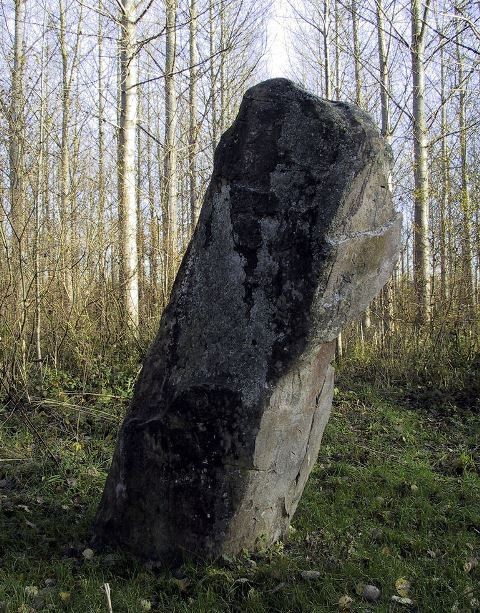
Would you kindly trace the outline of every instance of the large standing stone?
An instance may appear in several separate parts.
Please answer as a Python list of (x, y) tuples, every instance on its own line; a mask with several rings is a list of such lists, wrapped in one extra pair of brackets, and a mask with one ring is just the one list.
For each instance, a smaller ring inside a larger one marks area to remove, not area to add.
[(389, 278), (398, 254), (401, 219), (395, 214), (387, 187), (390, 151), (369, 117), (351, 105), (321, 100), (282, 78), (261, 83), (246, 92), (237, 118), (216, 149), (213, 174), (196, 230), (179, 271), (170, 300), (136, 386), (131, 408), (124, 422), (94, 528), (98, 540), (116, 544), (148, 559), (170, 560), (191, 554), (209, 557), (270, 543), (286, 532), (316, 458), (332, 402), (334, 339), (345, 325), (361, 313)]

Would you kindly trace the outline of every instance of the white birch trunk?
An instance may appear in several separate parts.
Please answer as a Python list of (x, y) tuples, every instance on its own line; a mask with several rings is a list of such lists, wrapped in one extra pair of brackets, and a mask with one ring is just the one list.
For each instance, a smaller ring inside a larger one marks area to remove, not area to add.
[(330, 4), (330, 0), (324, 0), (323, 5), (323, 24), (324, 28), (323, 32), (324, 52), (324, 76), (325, 98), (330, 100), (332, 96), (331, 87), (331, 76), (330, 53)]
[(124, 0), (121, 15), (121, 34), (120, 55), (121, 77), (121, 93), (119, 139), (119, 166), (120, 250), (120, 256), (122, 260), (122, 268), (123, 310), (126, 324), (134, 329), (138, 328), (139, 318), (138, 286), (137, 243), (137, 214), (135, 148), (137, 116), (137, 63), (135, 59), (136, 50), (135, 5), (134, 0)]
[(417, 302), (416, 307), (418, 324), (428, 322), (430, 318), (430, 278), (429, 263), (430, 259), (429, 236), (429, 194), (427, 152), (427, 131), (425, 113), (425, 73), (424, 66), (425, 26), (424, 19), (426, 11), (422, 11), (421, 0), (412, 0), (411, 4), (412, 22), (412, 36), (411, 53), (413, 84), (413, 127), (414, 149), (414, 281)]
[(177, 0), (166, 0), (166, 47), (165, 70), (165, 137), (164, 160), (164, 213), (165, 217), (164, 230), (166, 275), (165, 276), (165, 289), (168, 294), (174, 281), (177, 263), (177, 222), (176, 193), (177, 189), (176, 156), (176, 103), (175, 82), (176, 48), (176, 20)]
[(212, 118), (212, 159), (218, 140), (217, 111), (216, 80), (215, 51), (215, 38), (214, 15), (214, 0), (209, 0), (209, 41), (210, 61), (209, 65), (210, 73), (210, 98)]
[(19, 337), (23, 336), (25, 313), (25, 278), (24, 261), (26, 212), (25, 211), (25, 159), (24, 70), (25, 65), (24, 50), (25, 0), (15, 0), (15, 24), (13, 58), (13, 65), (11, 77), (11, 94), (9, 114), (9, 169), (10, 191), (10, 220), (12, 232), (12, 277), (15, 300), (15, 309), (17, 321), (19, 328)]
[(459, 127), (460, 162), (461, 166), (461, 195), (460, 199), (462, 216), (461, 247), (461, 259), (462, 277), (460, 290), (462, 302), (468, 310), (470, 317), (473, 304), (473, 278), (472, 255), (471, 232), (471, 223), (470, 219), (472, 214), (469, 189), (469, 180), (467, 163), (467, 138), (466, 115), (466, 88), (460, 37), (459, 21), (457, 19), (456, 24), (457, 31), (456, 36), (457, 73), (459, 92), (459, 113), (458, 117)]
[(449, 161), (447, 141), (447, 105), (446, 94), (445, 71), (445, 62), (444, 49), (442, 45), (440, 51), (441, 103), (442, 107), (441, 112), (441, 172), (442, 178), (441, 197), (439, 215), (439, 220), (440, 226), (439, 231), (440, 235), (439, 239), (440, 273), (440, 295), (443, 303), (447, 296), (447, 275), (446, 252), (446, 237), (447, 231), (446, 216), (449, 209), (450, 189), (450, 182)]
[(68, 69), (68, 55), (66, 39), (66, 19), (64, 1), (59, 0), (60, 21), (59, 40), (62, 65), (62, 111), (61, 134), (59, 179), (61, 232), (60, 257), (65, 294), (69, 304), (73, 303), (72, 252), (71, 213), (70, 157), (69, 142), (69, 126), (71, 98), (70, 93), (71, 82)]
[(189, 79), (189, 150), (188, 154), (189, 172), (190, 221), (190, 225), (192, 230), (194, 229), (198, 215), (197, 190), (196, 182), (197, 170), (196, 166), (197, 158), (197, 95), (196, 89), (197, 81), (197, 65), (198, 61), (197, 42), (197, 9), (196, 0), (190, 0), (189, 47), (190, 72)]
[(359, 107), (362, 107), (362, 88), (361, 90), (362, 82), (361, 68), (360, 47), (358, 33), (358, 17), (356, 0), (351, 0), (352, 31), (353, 37), (353, 47), (354, 63), (356, 103)]

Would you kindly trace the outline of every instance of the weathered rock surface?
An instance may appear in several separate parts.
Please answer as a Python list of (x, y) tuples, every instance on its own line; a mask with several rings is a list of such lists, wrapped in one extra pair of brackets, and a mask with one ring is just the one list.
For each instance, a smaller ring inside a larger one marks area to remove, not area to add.
[(131, 407), (124, 423), (95, 524), (96, 539), (116, 544), (148, 559), (169, 560), (192, 554), (208, 557), (267, 544), (285, 534), (318, 453), (322, 434), (328, 419), (332, 400), (334, 340), (345, 324), (359, 315), (388, 280), (398, 254), (401, 219), (395, 214), (387, 187), (390, 153), (370, 118), (354, 106), (321, 100), (281, 78), (261, 83), (247, 91), (233, 126), (223, 135), (215, 154), (214, 171), (196, 230), (179, 271), (170, 300), (136, 386)]

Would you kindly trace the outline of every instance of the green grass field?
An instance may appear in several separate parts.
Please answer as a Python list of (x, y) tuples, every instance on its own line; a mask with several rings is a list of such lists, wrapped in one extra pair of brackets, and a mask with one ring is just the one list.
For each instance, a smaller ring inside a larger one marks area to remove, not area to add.
[[(223, 559), (214, 565), (189, 564), (173, 573), (146, 567), (115, 552), (87, 553), (89, 529), (108, 469), (124, 399), (103, 394), (96, 396), (57, 393), (54, 401), (40, 404), (34, 412), (12, 412), (9, 404), (0, 411), (0, 612), (65, 611), (84, 613), (109, 611), (103, 585), (109, 583), (113, 612), (197, 612), (236, 611), (250, 612), (409, 611), (435, 612), (480, 610), (480, 459), (480, 415), (453, 409), (414, 410), (371, 387), (351, 389), (340, 382), (319, 458), (293, 522), (290, 540), (260, 554), (233, 559)], [(375, 584), (382, 592), (377, 603), (367, 603), (361, 595), (364, 584)], [(408, 597), (414, 604), (404, 605), (390, 601), (393, 595)], [(318, 577), (307, 579), (301, 576), (304, 570), (318, 571)]]

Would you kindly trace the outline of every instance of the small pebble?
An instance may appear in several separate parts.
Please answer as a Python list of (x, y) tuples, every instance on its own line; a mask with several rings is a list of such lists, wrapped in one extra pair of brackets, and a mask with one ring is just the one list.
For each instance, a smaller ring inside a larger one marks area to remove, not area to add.
[(307, 580), (315, 580), (320, 578), (321, 577), (321, 573), (319, 571), (307, 570), (306, 571), (302, 571), (301, 574), (302, 579)]
[(391, 597), (391, 601), (401, 605), (407, 606), (411, 606), (415, 603), (409, 598), (394, 595)]
[(362, 596), (368, 601), (371, 602), (377, 602), (380, 597), (381, 593), (379, 588), (374, 585), (368, 584), (369, 585), (365, 585)]

